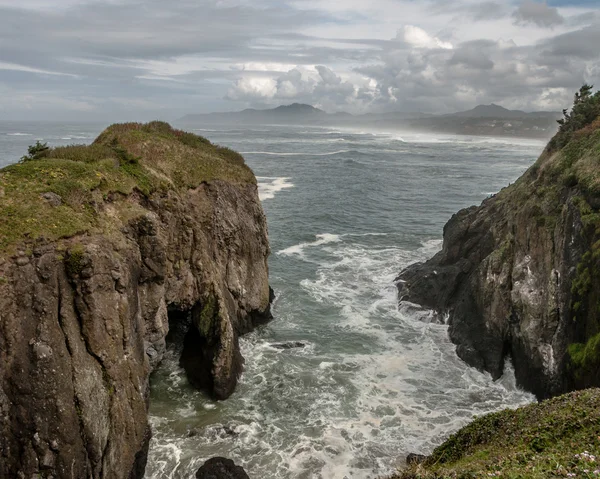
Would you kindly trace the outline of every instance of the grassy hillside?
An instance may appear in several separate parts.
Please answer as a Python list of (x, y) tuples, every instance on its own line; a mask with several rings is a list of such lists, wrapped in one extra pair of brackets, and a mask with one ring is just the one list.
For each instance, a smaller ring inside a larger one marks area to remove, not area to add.
[(441, 445), (421, 465), (413, 465), (392, 479), (464, 479), (497, 477), (509, 479), (541, 479), (571, 477), (584, 478), (600, 478), (600, 389), (587, 389), (514, 410), (506, 410), (481, 417), (460, 430)]
[(110, 204), (118, 217), (126, 218), (136, 210), (137, 203), (124, 201), (130, 195), (150, 196), (154, 194), (163, 194), (170, 190), (182, 190), (196, 187), (204, 182), (222, 180), (237, 184), (256, 183), (255, 176), (245, 164), (243, 157), (232, 150), (214, 145), (202, 137), (175, 129), (163, 122), (153, 122), (146, 124), (129, 123), (112, 125), (103, 132), (91, 146), (76, 145), (45, 150), (19, 163), (0, 169), (0, 252), (9, 252), (20, 242), (41, 239), (54, 240), (93, 230), (102, 230), (106, 225), (105, 205)]

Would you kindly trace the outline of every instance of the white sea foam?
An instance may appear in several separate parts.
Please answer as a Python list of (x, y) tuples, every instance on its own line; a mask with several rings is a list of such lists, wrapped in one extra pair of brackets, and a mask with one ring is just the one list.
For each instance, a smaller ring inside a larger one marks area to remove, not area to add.
[[(179, 413), (182, 423), (166, 423), (156, 416), (150, 418), (155, 430), (148, 469), (150, 478), (187, 479), (209, 456), (226, 455), (245, 467), (251, 476), (268, 479), (323, 478), (373, 479), (392, 473), (399, 464), (401, 454), (409, 451), (427, 453), (446, 436), (480, 414), (533, 401), (532, 396), (517, 389), (510, 362), (501, 381), (493, 382), (490, 376), (467, 366), (457, 358), (444, 325), (421, 322), (409, 312), (398, 310), (394, 278), (400, 268), (433, 255), (442, 246), (439, 238), (426, 241), (417, 249), (405, 249), (395, 246), (389, 234), (374, 232), (351, 235), (320, 234), (311, 242), (302, 243), (278, 253), (298, 257), (317, 265), (315, 278), (302, 280), (301, 286), (317, 303), (339, 311), (339, 319), (330, 338), (321, 340), (321, 346), (306, 339), (307, 347), (284, 350), (273, 347), (274, 341), (256, 332), (240, 340), (247, 367), (241, 379), (239, 393), (223, 403), (209, 401), (196, 392), (175, 390), (171, 393), (181, 398)], [(279, 326), (308, 335), (312, 327), (300, 313), (289, 317), (285, 294), (274, 306)], [(322, 347), (338, 338), (362, 337), (355, 348), (341, 354), (335, 346)], [(199, 424), (197, 433), (191, 436), (177, 430), (190, 424)], [(219, 414), (230, 422), (210, 421), (204, 414)], [(174, 375), (182, 375), (181, 369), (174, 364)], [(382, 243), (366, 245), (362, 241)], [(195, 403), (203, 407), (190, 408)]]
[(289, 152), (278, 152), (256, 151), (248, 151), (240, 152), (241, 154), (246, 155), (253, 154), (257, 155), (276, 156), (295, 156), (312, 157), (331, 156), (341, 154), (350, 153), (352, 150), (339, 150), (339, 151), (319, 153), (311, 153)]
[(15, 132), (17, 133), (7, 133), (7, 136), (32, 136), (31, 134), (27, 133)]
[(294, 187), (294, 184), (290, 182), (291, 178), (287, 177), (257, 177), (258, 185), (259, 198), (263, 201), (274, 198), (276, 193), (282, 190)]
[[(511, 365), (507, 363), (504, 377), (495, 383), (490, 376), (469, 367), (458, 358), (448, 336), (448, 326), (427, 321), (427, 312), (420, 308), (398, 307), (394, 280), (399, 271), (412, 262), (425, 260), (440, 250), (441, 240), (437, 237), (418, 245), (417, 235), (408, 231), (391, 232), (386, 228), (403, 224), (390, 222), (369, 233), (369, 219), (357, 217), (357, 233), (347, 234), (320, 228), (320, 215), (314, 224), (296, 222), (298, 230), (289, 232), (276, 239), (290, 241), (271, 258), (271, 280), (276, 287), (275, 321), (239, 340), (246, 366), (236, 393), (226, 401), (213, 401), (190, 388), (175, 356), (167, 359), (154, 375), (151, 420), (154, 430), (147, 472), (148, 479), (188, 479), (209, 456), (228, 456), (247, 470), (250, 476), (266, 479), (329, 478), (372, 479), (390, 474), (407, 452), (429, 453), (440, 441), (479, 414), (531, 402), (534, 397), (518, 390)], [(361, 150), (392, 151), (403, 148), (416, 154), (431, 149), (426, 145), (400, 145), (392, 132), (362, 139)], [(260, 198), (273, 198), (283, 184), (293, 185), (290, 178), (259, 177)], [(302, 341), (307, 347), (282, 350), (272, 345), (288, 341)], [(296, 183), (303, 171), (292, 164)], [(495, 188), (493, 184), (483, 183), (480, 191)], [(413, 135), (402, 133), (402, 139), (414, 141)], [(269, 221), (278, 221), (276, 214)]]
[(288, 256), (297, 255), (302, 257), (306, 248), (314, 247), (324, 245), (330, 243), (342, 241), (340, 235), (325, 233), (315, 235), (316, 240), (312, 242), (306, 242), (291, 246), (279, 251), (275, 254)]

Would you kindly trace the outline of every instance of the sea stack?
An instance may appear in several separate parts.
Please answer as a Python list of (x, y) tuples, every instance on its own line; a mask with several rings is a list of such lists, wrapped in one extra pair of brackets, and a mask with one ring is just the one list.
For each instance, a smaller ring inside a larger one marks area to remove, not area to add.
[(91, 145), (56, 148), (36, 154), (22, 162), (0, 170), (0, 411), (0, 477), (107, 478), (142, 478), (150, 434), (147, 418), (150, 374), (162, 359), (169, 329), (178, 329), (190, 378), (215, 398), (225, 399), (234, 391), (243, 363), (237, 337), (270, 318), (270, 293), (267, 260), (269, 253), (266, 220), (258, 197), (256, 179), (239, 154), (214, 145), (202, 137), (172, 129), (167, 123), (112, 125)]

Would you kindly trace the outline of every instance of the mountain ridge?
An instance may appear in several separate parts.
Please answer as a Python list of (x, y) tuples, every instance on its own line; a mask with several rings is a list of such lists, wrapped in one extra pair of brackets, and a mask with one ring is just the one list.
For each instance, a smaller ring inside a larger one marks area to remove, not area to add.
[(495, 104), (477, 106), (469, 110), (440, 115), (420, 112), (407, 112), (397, 111), (378, 113), (368, 113), (356, 115), (343, 111), (331, 113), (307, 104), (294, 103), (267, 109), (247, 109), (236, 112), (221, 112), (187, 115), (177, 120), (183, 124), (229, 124), (240, 125), (249, 124), (312, 125), (317, 126), (391, 128), (420, 132), (433, 132), (437, 133), (500, 136), (519, 136), (549, 139), (556, 132), (556, 121), (561, 117), (559, 112), (526, 112), (519, 110), (510, 110)]
[(469, 110), (460, 111), (444, 114), (436, 114), (421, 112), (392, 111), (379, 113), (372, 113), (354, 114), (344, 111), (339, 111), (331, 113), (325, 111), (310, 104), (296, 102), (289, 104), (282, 104), (276, 107), (262, 109), (252, 108), (248, 108), (239, 111), (221, 112), (214, 112), (195, 114), (188, 114), (178, 120), (181, 121), (198, 117), (204, 117), (226, 115), (282, 113), (280, 112), (307, 113), (325, 115), (332, 117), (339, 116), (348, 116), (356, 118), (369, 117), (446, 117), (450, 116), (474, 118), (518, 118), (530, 116), (558, 115), (558, 112), (544, 111), (538, 111), (528, 112), (520, 110), (511, 110), (495, 103), (487, 104), (480, 104)]

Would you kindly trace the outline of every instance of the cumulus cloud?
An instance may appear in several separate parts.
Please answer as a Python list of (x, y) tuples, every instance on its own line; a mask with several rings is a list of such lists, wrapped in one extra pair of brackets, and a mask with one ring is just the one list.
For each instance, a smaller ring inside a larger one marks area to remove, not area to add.
[(274, 78), (262, 78), (254, 76), (244, 76), (238, 79), (226, 95), (228, 99), (246, 102), (262, 106), (271, 106), (292, 101), (310, 103), (322, 108), (332, 111), (343, 108), (355, 112), (362, 111), (373, 100), (375, 81), (363, 76), (353, 75), (352, 81), (345, 80), (331, 69), (321, 64), (310, 68), (302, 67), (295, 68)]
[(532, 24), (545, 28), (550, 28), (564, 23), (565, 19), (561, 16), (556, 8), (548, 6), (546, 2), (538, 2), (531, 0), (525, 0), (512, 15), (516, 23), (525, 25)]
[(243, 100), (266, 99), (273, 98), (277, 93), (277, 82), (271, 78), (249, 77), (241, 77), (229, 91), (228, 98), (232, 100)]
[(430, 49), (435, 48), (448, 49), (452, 49), (453, 47), (451, 43), (443, 41), (436, 37), (429, 35), (424, 29), (411, 25), (404, 26), (403, 37), (404, 41), (413, 46), (419, 48), (425, 48)]

